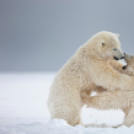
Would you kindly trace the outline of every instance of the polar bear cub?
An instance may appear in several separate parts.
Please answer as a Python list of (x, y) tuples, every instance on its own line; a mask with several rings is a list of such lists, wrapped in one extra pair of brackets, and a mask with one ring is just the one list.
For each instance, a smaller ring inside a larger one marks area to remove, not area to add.
[[(115, 90), (117, 91), (110, 91), (104, 92), (96, 96), (90, 97), (91, 98), (85, 97), (85, 102), (87, 105), (87, 107), (92, 107), (103, 110), (113, 109), (117, 109), (119, 108), (123, 110), (125, 114), (124, 122), (121, 124), (116, 127), (118, 127), (122, 125), (125, 125), (129, 127), (132, 125), (134, 125), (134, 91), (129, 91), (131, 90), (125, 91), (121, 91)], [(124, 73), (129, 75), (134, 76), (134, 55), (125, 54), (125, 59), (127, 63), (128, 64), (122, 67)]]

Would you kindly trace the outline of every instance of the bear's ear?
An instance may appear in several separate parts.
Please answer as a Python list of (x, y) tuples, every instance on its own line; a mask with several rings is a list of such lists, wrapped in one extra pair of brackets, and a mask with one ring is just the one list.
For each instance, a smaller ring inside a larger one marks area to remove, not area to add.
[(104, 47), (105, 45), (105, 41), (103, 39), (99, 42), (101, 42), (101, 46)]
[(115, 33), (116, 36), (119, 37), (119, 34)]
[(105, 46), (105, 43), (102, 43), (102, 46)]

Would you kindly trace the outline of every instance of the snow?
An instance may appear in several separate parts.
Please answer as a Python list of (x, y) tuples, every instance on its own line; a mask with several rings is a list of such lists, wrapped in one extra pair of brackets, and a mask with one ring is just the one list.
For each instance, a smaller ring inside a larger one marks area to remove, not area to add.
[[(7, 74), (1, 73), (0, 76), (0, 134), (77, 134), (114, 134), (120, 134), (118, 133), (125, 134), (130, 134), (134, 133), (134, 126), (128, 128), (124, 126), (120, 127), (116, 129), (108, 127), (102, 128), (94, 127), (93, 125), (88, 127), (86, 127), (82, 125), (78, 125), (74, 127), (69, 125), (64, 120), (56, 119), (50, 120), (50, 116), (46, 105), (49, 89), (55, 75), (55, 73), (19, 73), (21, 74), (13, 73), (5, 73)], [(123, 122), (124, 113), (120, 110), (99, 111), (96, 109), (83, 107), (81, 115), (83, 124), (102, 124), (104, 123), (109, 126), (113, 125), (117, 125)]]

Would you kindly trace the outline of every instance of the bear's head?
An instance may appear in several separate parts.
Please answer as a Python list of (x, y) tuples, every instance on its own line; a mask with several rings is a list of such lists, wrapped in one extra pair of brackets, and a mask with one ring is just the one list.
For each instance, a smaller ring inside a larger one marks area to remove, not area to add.
[(134, 55), (132, 55), (124, 53), (124, 59), (127, 63), (127, 65), (123, 66), (122, 69), (124, 70), (128, 69), (134, 72)]
[(95, 35), (86, 43), (86, 47), (88, 48), (88, 51), (90, 55), (97, 59), (102, 59), (111, 60), (113, 59), (117, 60), (122, 59), (124, 58), (124, 54), (122, 52), (120, 43), (118, 38), (119, 36), (119, 35), (114, 33), (103, 31), (104, 32), (100, 32)]

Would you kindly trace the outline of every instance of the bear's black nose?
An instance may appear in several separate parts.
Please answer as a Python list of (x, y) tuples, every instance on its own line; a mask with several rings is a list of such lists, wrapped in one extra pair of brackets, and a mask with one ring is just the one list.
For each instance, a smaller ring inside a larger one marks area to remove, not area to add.
[(124, 70), (125, 70), (127, 66), (125, 65), (121, 68)]
[(125, 55), (126, 55), (126, 53), (122, 53)]
[(124, 59), (124, 56), (122, 56), (121, 59)]

